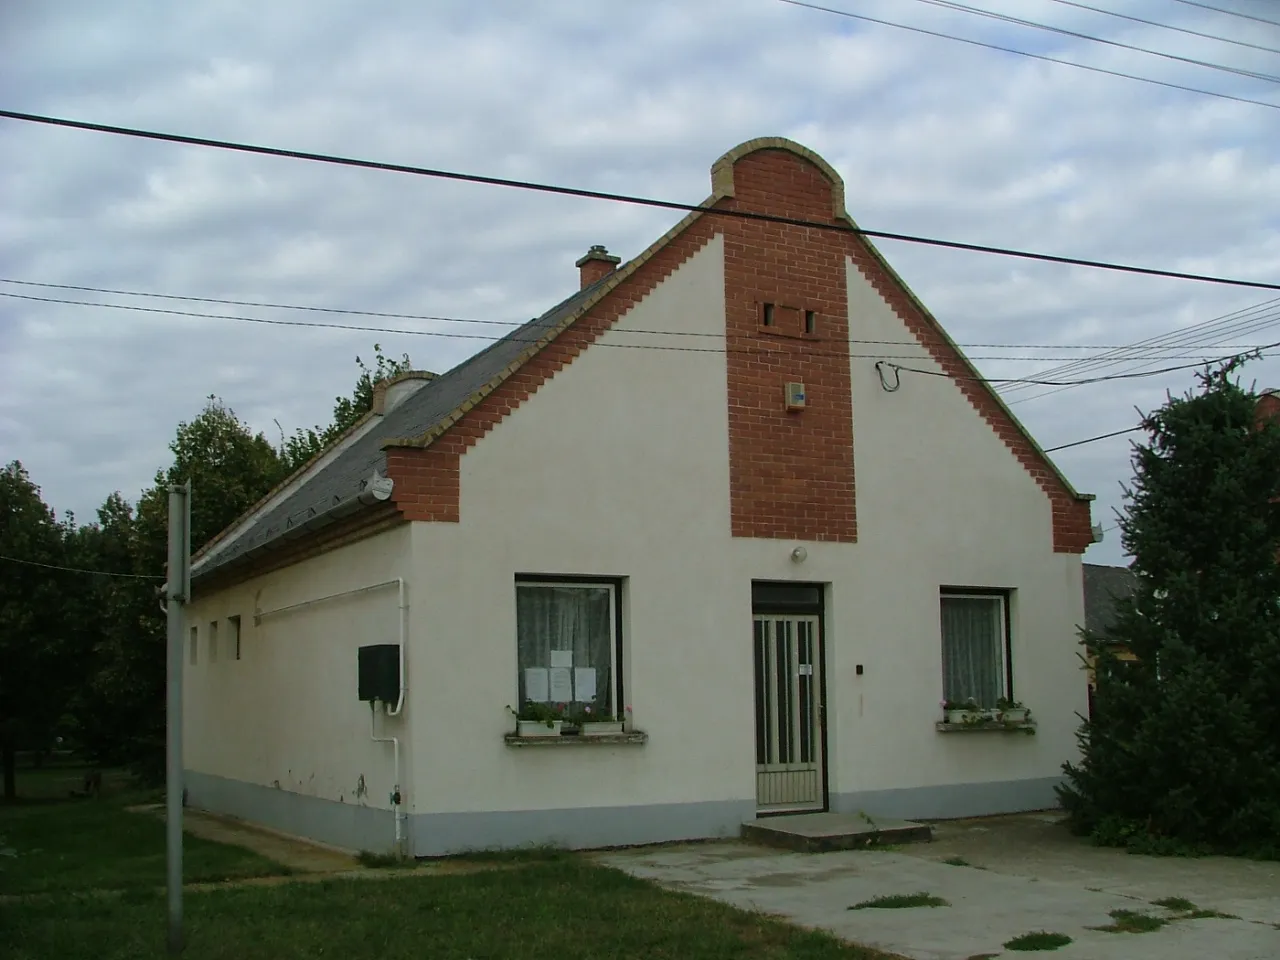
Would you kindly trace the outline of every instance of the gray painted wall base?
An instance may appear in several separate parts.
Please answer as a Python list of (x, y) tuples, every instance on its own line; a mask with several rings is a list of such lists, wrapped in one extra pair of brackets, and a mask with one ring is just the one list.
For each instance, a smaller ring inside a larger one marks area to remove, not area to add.
[(458, 812), (413, 815), (412, 824), (415, 856), (433, 856), (477, 850), (538, 845), (548, 845), (578, 849), (739, 836), (742, 822), (756, 815), (754, 799), (688, 803), (514, 811)]
[[(743, 822), (756, 817), (754, 799), (688, 803), (505, 811), (455, 812), (408, 815), (406, 819), (406, 849), (419, 857), (536, 845), (550, 845), (577, 849), (739, 836)], [(394, 846), (394, 820), (391, 810), (348, 804), (187, 770), (185, 780), (191, 806), (236, 817), (287, 833), (351, 850), (390, 851)], [(951, 819), (1057, 807), (1054, 787), (1063, 781), (1058, 777), (832, 794), (830, 810), (904, 820)]]
[(184, 783), (188, 791), (188, 804), (193, 807), (235, 817), (287, 833), (353, 851), (389, 852), (395, 847), (394, 820), (391, 810), (338, 802), (270, 787), (187, 770), (184, 774)]
[(925, 787), (867, 791), (830, 795), (830, 806), (833, 811), (844, 813), (864, 812), (872, 816), (908, 820), (952, 819), (1028, 811), (1059, 807), (1059, 802), (1054, 788), (1064, 781), (1060, 776), (1032, 779), (940, 785)]

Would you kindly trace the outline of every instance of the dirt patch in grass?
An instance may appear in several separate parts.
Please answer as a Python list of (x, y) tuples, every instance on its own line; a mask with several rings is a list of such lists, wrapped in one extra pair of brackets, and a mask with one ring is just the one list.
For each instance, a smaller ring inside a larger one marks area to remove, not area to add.
[(847, 908), (851, 910), (874, 909), (901, 909), (921, 907), (935, 907), (950, 906), (949, 902), (942, 898), (923, 892), (911, 894), (886, 895), (857, 903)]
[(1072, 939), (1067, 935), (1054, 932), (1038, 931), (1022, 935), (1004, 943), (1005, 949), (1016, 951), (1041, 951), (1054, 950), (1071, 943)]

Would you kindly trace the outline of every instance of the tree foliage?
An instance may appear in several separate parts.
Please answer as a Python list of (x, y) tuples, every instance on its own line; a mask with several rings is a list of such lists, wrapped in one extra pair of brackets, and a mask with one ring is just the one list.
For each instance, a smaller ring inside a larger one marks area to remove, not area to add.
[[(1068, 781), (1059, 793), (1076, 827), (1100, 840), (1155, 852), (1203, 849), (1276, 853), (1280, 827), (1280, 532), (1280, 424), (1259, 418), (1257, 397), (1238, 383), (1235, 362), (1201, 374), (1198, 390), (1169, 400), (1142, 421), (1150, 440), (1135, 447), (1133, 485), (1127, 489), (1121, 541), (1132, 556), (1137, 588), (1105, 638), (1085, 633), (1085, 645), (1098, 662), (1093, 718), (1081, 729), (1082, 761), (1065, 767)], [(1137, 657), (1132, 663), (1117, 660), (1111, 644), (1121, 644)]]
[(382, 352), (380, 344), (374, 344), (375, 363), (371, 368), (358, 355), (355, 359), (359, 372), (351, 397), (339, 396), (335, 398), (332, 423), (325, 427), (317, 426), (310, 429), (297, 429), (293, 436), (284, 439), (279, 454), (290, 472), (301, 466), (330, 444), (372, 408), (374, 387), (380, 381), (391, 378), (412, 369), (409, 356), (405, 354), (398, 360), (386, 357)]

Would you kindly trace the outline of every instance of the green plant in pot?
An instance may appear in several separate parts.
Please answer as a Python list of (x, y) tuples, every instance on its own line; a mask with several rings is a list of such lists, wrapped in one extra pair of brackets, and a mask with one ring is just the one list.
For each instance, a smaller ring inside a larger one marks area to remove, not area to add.
[(571, 717), (571, 721), (579, 730), (582, 736), (594, 736), (615, 735), (623, 733), (623, 718), (610, 712), (607, 707), (597, 705), (594, 699), (589, 703), (578, 705)]
[(1021, 702), (1008, 698), (1002, 697), (996, 702), (997, 719), (1006, 723), (1025, 723), (1028, 719), (1030, 711)]
[(962, 701), (947, 699), (941, 704), (947, 723), (974, 723), (986, 719), (986, 714), (974, 698), (968, 698)]
[(526, 699), (518, 711), (508, 706), (508, 711), (514, 714), (517, 720), (517, 734), (522, 737), (536, 737), (559, 736), (565, 716), (566, 705), (562, 703), (541, 703)]

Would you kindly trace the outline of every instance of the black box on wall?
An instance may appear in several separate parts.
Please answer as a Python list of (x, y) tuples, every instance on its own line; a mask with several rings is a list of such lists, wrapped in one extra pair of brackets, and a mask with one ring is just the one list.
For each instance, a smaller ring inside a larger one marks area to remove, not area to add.
[(358, 680), (359, 700), (364, 701), (380, 700), (385, 703), (397, 703), (400, 687), (399, 644), (381, 644), (358, 647)]

